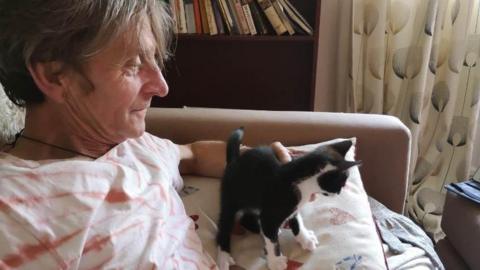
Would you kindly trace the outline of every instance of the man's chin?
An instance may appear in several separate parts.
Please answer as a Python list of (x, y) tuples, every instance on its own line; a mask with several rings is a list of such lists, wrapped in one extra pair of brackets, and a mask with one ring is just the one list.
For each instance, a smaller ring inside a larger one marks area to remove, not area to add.
[(145, 124), (144, 121), (142, 125), (137, 124), (132, 130), (131, 134), (130, 134), (129, 138), (137, 138), (143, 135), (145, 131)]
[(136, 123), (133, 125), (131, 125), (123, 129), (118, 132), (116, 137), (115, 140), (118, 144), (128, 139), (134, 139), (139, 137), (143, 135), (145, 131), (145, 125), (144, 123), (142, 124)]
[(145, 131), (145, 128), (134, 128), (136, 129), (132, 129), (127, 132), (124, 137), (126, 138), (124, 139), (132, 139), (137, 138), (143, 135)]

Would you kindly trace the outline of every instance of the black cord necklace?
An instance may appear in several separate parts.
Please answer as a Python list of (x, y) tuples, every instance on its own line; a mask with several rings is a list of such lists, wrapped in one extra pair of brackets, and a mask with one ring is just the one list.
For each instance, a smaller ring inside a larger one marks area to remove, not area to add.
[(89, 155), (76, 151), (66, 148), (52, 144), (44, 142), (40, 140), (27, 136), (23, 135), (23, 129), (21, 132), (16, 135), (16, 139), (13, 145), (15, 145), (17, 139), (20, 137), (37, 143), (42, 144), (55, 148), (68, 152), (86, 157), (93, 159), (97, 159), (99, 157), (96, 157)]

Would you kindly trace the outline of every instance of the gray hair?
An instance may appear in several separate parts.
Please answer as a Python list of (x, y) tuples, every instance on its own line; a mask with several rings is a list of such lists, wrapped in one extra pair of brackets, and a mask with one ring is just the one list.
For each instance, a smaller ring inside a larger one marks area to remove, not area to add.
[(10, 100), (20, 106), (30, 103), (41, 103), (45, 97), (35, 84), (28, 70), (28, 65), (41, 62), (60, 61), (80, 72), (81, 64), (96, 54), (112, 40), (133, 27), (138, 36), (146, 18), (149, 22), (153, 35), (156, 40), (158, 63), (161, 67), (169, 55), (170, 43), (172, 35), (172, 20), (168, 9), (162, 1), (158, 0), (13, 0), (0, 0), (0, 82), (4, 87), (6, 93)]

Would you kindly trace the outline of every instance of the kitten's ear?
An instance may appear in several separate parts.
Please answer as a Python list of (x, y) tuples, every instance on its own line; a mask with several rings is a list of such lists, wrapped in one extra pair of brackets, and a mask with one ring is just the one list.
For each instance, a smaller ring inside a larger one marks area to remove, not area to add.
[(362, 162), (360, 161), (352, 161), (342, 160), (337, 166), (338, 169), (342, 171), (344, 171), (354, 166), (357, 166), (362, 164)]
[(331, 145), (330, 146), (334, 149), (340, 154), (343, 156), (345, 156), (349, 149), (350, 149), (352, 145), (352, 141), (350, 140), (343, 140), (345, 141), (338, 142)]

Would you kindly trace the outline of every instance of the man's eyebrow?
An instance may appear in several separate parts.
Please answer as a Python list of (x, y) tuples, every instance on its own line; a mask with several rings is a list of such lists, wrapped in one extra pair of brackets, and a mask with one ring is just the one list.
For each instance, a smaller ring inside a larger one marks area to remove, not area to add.
[(154, 46), (149, 46), (149, 47), (142, 50), (141, 49), (139, 55), (141, 59), (148, 63), (148, 64), (157, 66), (158, 65), (158, 61), (157, 57), (159, 53), (158, 50), (158, 48)]
[(138, 53), (138, 55), (143, 56), (153, 56), (157, 53), (158, 49), (154, 46), (149, 46), (147, 47), (140, 47)]
[(117, 60), (116, 63), (118, 65), (123, 65), (124, 63), (129, 61), (137, 57), (144, 59), (154, 58), (156, 53), (157, 53), (157, 49), (156, 48), (152, 46), (153, 47), (143, 49), (141, 48), (134, 49), (125, 51)]

